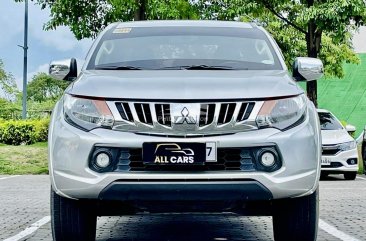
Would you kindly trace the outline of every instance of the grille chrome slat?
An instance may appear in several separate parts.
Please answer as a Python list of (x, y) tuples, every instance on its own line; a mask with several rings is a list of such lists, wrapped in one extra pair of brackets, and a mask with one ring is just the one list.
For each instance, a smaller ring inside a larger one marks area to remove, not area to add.
[(201, 104), (200, 113), (199, 121), (199, 125), (200, 127), (205, 126), (210, 124), (214, 121), (215, 109), (215, 104)]
[(158, 123), (164, 126), (170, 127), (171, 125), (170, 104), (155, 104), (156, 113), (157, 123)]
[(122, 119), (126, 121), (133, 122), (133, 117), (131, 111), (131, 110), (128, 103), (126, 102), (116, 102), (115, 105), (119, 113), (120, 114)]
[(187, 103), (148, 102), (116, 101), (109, 101), (107, 102), (115, 117), (115, 124), (113, 129), (119, 131), (125, 131), (143, 134), (192, 137), (199, 136), (229, 134), (254, 130), (258, 129), (255, 119), (263, 104), (262, 101), (221, 102)]
[(165, 106), (161, 105), (162, 113), (162, 119), (164, 126), (166, 123), (164, 122), (166, 122), (165, 118), (164, 107)]
[(141, 105), (142, 112), (144, 119), (145, 124), (147, 122), (147, 118), (146, 117), (144, 105)]
[(150, 105), (146, 103), (135, 103), (134, 105), (135, 109), (138, 119), (141, 123), (149, 125), (153, 125), (153, 123), (150, 109)]
[(252, 112), (254, 107), (255, 103), (251, 102), (244, 102), (243, 104), (242, 102), (240, 109), (237, 120), (239, 122), (247, 120)]
[(243, 103), (242, 105), (242, 109), (244, 106), (244, 110), (240, 119), (240, 120), (244, 120), (245, 115), (247, 111), (249, 104), (247, 103)]
[(234, 114), (235, 108), (237, 104), (235, 103), (225, 103), (221, 105), (221, 108), (219, 114), (218, 121), (218, 125), (222, 125), (227, 123), (231, 121)]

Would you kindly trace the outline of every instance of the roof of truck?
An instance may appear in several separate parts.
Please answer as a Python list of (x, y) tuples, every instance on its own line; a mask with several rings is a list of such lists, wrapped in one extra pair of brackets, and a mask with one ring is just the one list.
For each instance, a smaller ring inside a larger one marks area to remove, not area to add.
[(115, 23), (116, 28), (137, 27), (186, 27), (184, 26), (191, 27), (213, 27), (218, 28), (216, 27), (231, 28), (244, 28), (248, 29), (253, 28), (256, 26), (254, 23), (250, 23), (231, 21), (226, 21), (204, 20), (154, 20), (152, 21), (141, 21), (125, 22), (121, 22)]

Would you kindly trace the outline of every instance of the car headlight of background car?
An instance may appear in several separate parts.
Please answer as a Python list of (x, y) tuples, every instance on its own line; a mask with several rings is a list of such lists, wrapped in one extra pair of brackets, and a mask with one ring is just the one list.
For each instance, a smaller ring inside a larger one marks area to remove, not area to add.
[(281, 130), (285, 130), (294, 126), (302, 122), (305, 118), (307, 109), (306, 104), (306, 98), (304, 94), (295, 97), (273, 100), (265, 101), (257, 117), (256, 121), (259, 128), (273, 127)]
[(346, 151), (354, 149), (358, 146), (357, 145), (355, 141), (349, 141), (351, 142), (346, 142), (339, 145), (339, 149), (343, 151)]
[(112, 127), (114, 123), (114, 118), (110, 110), (105, 101), (100, 99), (96, 99), (76, 97), (68, 94), (64, 94), (63, 103), (65, 120), (70, 124), (80, 128), (88, 131), (100, 127)]

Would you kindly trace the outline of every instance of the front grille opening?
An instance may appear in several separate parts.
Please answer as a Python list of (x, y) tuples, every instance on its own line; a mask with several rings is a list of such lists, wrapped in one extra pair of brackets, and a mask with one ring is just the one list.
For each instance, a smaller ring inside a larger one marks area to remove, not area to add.
[[(163, 173), (167, 171), (181, 172), (185, 172), (189, 171), (194, 172), (217, 171), (232, 171), (251, 172), (255, 171), (268, 172), (272, 172), (280, 169), (282, 165), (282, 161), (279, 154), (274, 146), (266, 147), (223, 147), (217, 149), (217, 162), (207, 162), (203, 165), (157, 165), (145, 164), (143, 161), (143, 155), (142, 148), (121, 148), (115, 147), (95, 146), (90, 155), (89, 165), (93, 171), (102, 173), (103, 172), (159, 172)], [(104, 152), (111, 153), (112, 161), (108, 169), (102, 170), (94, 168), (95, 154), (100, 152)], [(276, 166), (267, 169), (260, 164), (261, 153), (268, 151), (269, 149), (274, 153), (278, 153), (278, 160)]]
[(124, 102), (120, 102), (122, 103), (116, 103), (117, 110), (118, 110), (123, 120), (124, 120), (128, 121), (133, 122), (133, 116), (130, 108), (128, 103)]
[(332, 156), (337, 154), (342, 151), (336, 146), (332, 147), (326, 146), (324, 146), (322, 151), (322, 155), (325, 155)]
[(143, 103), (135, 103), (135, 108), (137, 116), (138, 117), (140, 122), (151, 125), (153, 124), (152, 119), (152, 117), (149, 104)]
[(202, 166), (197, 165), (195, 166), (170, 166), (146, 165), (143, 163), (142, 150), (141, 148), (136, 148), (132, 149), (123, 149), (120, 153), (119, 161), (117, 165), (116, 171), (128, 171), (132, 172), (147, 171), (178, 171), (176, 172), (185, 171), (255, 171), (256, 166), (255, 161), (253, 154), (253, 150), (250, 148), (218, 148), (217, 152), (217, 162), (207, 162)]
[(225, 124), (230, 122), (233, 116), (236, 105), (235, 103), (229, 103), (225, 104), (221, 104), (221, 107), (219, 113), (218, 121), (218, 125), (220, 125)]
[(255, 105), (255, 103), (251, 102), (249, 103), (242, 103), (242, 104), (239, 111), (237, 119), (237, 122), (241, 122), (247, 120), (252, 112)]
[(159, 124), (164, 125), (170, 127), (171, 127), (171, 121), (170, 108), (170, 104), (155, 104), (155, 109), (157, 121)]
[(200, 127), (208, 125), (212, 123), (214, 119), (215, 109), (215, 104), (202, 104), (200, 110), (200, 116), (199, 125)]

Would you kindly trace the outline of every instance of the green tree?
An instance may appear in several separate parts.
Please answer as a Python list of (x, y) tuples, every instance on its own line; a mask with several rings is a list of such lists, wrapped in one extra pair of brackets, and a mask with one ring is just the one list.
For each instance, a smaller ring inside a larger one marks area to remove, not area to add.
[(4, 66), (2, 61), (0, 58), (0, 89), (2, 90), (0, 93), (4, 95), (5, 99), (10, 100), (14, 98), (17, 93), (17, 86), (14, 77), (9, 73), (8, 73), (4, 70)]
[[(351, 32), (355, 30), (360, 26), (364, 24), (366, 19), (366, 2), (362, 0), (301, 0), (297, 1), (289, 0), (255, 0), (253, 4), (247, 6), (246, 13), (251, 13), (260, 17), (267, 16), (276, 18), (275, 22), (281, 22), (280, 32), (276, 36), (283, 35), (277, 39), (283, 39), (287, 37), (283, 33), (289, 32), (288, 28), (292, 29), (293, 34), (289, 34), (292, 38), (292, 48), (302, 48), (305, 41), (306, 51), (306, 56), (322, 59), (326, 67), (326, 73), (331, 76), (342, 77), (344, 75), (342, 66), (344, 62), (349, 62), (356, 63), (359, 61), (353, 51), (351, 41)], [(317, 85), (316, 81), (311, 81), (307, 83), (307, 92), (309, 97), (317, 107)], [(290, 50), (284, 48), (285, 52)], [(282, 44), (286, 44), (286, 43), (278, 41)]]
[(17, 106), (16, 103), (15, 103), (3, 98), (0, 98), (0, 119), (12, 119), (16, 118), (18, 112), (19, 114), (21, 110), (21, 107)]
[[(320, 57), (326, 65), (326, 75), (343, 77), (342, 63), (347, 62), (358, 62), (357, 58), (353, 52), (351, 42), (351, 32), (363, 25), (366, 18), (366, 4), (364, 0), (240, 0), (72, 0), (34, 0), (44, 8), (50, 7), (51, 11), (51, 18), (45, 25), (45, 30), (53, 29), (63, 25), (69, 26), (77, 39), (94, 37), (111, 22), (120, 21), (151, 19), (205, 19), (234, 20), (243, 16), (250, 19), (255, 19), (264, 24), (272, 31), (283, 50), (288, 62), (290, 57), (292, 63), (294, 53), (312, 57)], [(308, 96), (317, 106), (317, 86), (316, 81), (309, 81), (307, 85)]]
[[(69, 26), (77, 39), (89, 38), (90, 37), (94, 38), (98, 33), (110, 23), (118, 21), (123, 21), (161, 19), (198, 19), (199, 17), (195, 7), (190, 0), (72, 0), (33, 0), (43, 8), (50, 8), (51, 12), (50, 19), (44, 26), (46, 30), (56, 29), (59, 26)], [(20, 2), (25, 0), (14, 0)]]
[(55, 79), (48, 75), (44, 73), (39, 73), (33, 77), (31, 81), (28, 85), (27, 92), (28, 99), (31, 101), (38, 102), (43, 102), (41, 103), (52, 101), (50, 102), (55, 102), (63, 93), (65, 89), (69, 84), (70, 83), (66, 81), (62, 81)]

